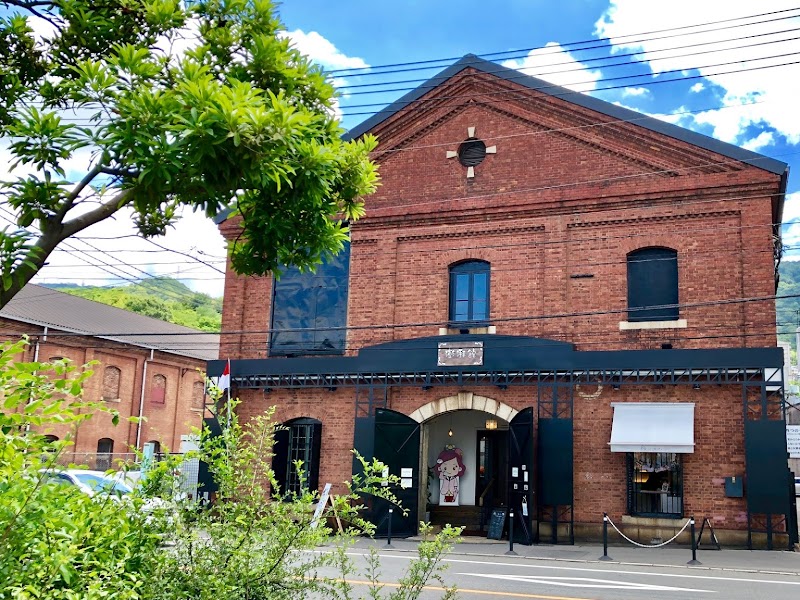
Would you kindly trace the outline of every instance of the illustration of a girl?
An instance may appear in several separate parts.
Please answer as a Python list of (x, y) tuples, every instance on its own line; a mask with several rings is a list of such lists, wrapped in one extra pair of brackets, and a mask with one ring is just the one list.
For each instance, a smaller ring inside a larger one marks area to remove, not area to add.
[(463, 462), (463, 452), (460, 448), (447, 447), (439, 454), (436, 464), (434, 468), (440, 480), (440, 495), (439, 504), (444, 505), (459, 506), (459, 484), (460, 476), (466, 472), (466, 468)]

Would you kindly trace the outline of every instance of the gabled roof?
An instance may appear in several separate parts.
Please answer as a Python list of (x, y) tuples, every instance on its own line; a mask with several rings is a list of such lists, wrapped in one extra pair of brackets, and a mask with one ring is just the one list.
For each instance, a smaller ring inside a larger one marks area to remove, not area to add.
[(219, 346), (219, 335), (204, 332), (163, 321), (34, 284), (27, 284), (0, 312), (0, 317), (7, 319), (73, 333), (84, 334), (117, 342), (203, 360), (217, 359)]
[(525, 75), (518, 71), (480, 58), (472, 54), (468, 54), (421, 85), (392, 103), (345, 134), (344, 139), (354, 139), (368, 132), (400, 111), (410, 106), (434, 88), (467, 68), (471, 68), (541, 93), (606, 115), (616, 120), (631, 121), (636, 125), (762, 169), (775, 174), (784, 175), (788, 168), (786, 163), (762, 155), (684, 128), (593, 97), (558, 86), (538, 78)]

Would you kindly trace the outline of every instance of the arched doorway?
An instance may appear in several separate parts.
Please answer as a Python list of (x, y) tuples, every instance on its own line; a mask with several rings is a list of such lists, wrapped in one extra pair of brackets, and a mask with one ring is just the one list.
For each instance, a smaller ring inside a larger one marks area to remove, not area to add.
[[(508, 484), (507, 480), (508, 444), (509, 422), (519, 413), (515, 409), (493, 399), (470, 392), (461, 392), (456, 395), (438, 399), (419, 408), (409, 416), (422, 424), (421, 437), (419, 518), (437, 525), (450, 524), (464, 526), (467, 534), (485, 535), (492, 508), (506, 506)], [(452, 492), (455, 484), (450, 475), (436, 469), (437, 461), (449, 459), (452, 464), (454, 451), (465, 469), (457, 480), (458, 492), (454, 498), (442, 492)]]

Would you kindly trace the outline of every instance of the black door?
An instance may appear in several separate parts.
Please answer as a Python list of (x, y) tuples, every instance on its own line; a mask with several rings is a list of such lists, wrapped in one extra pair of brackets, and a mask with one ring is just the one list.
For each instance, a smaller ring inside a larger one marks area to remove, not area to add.
[[(403, 414), (386, 409), (377, 409), (375, 413), (374, 428), (374, 457), (386, 465), (390, 474), (401, 478), (401, 485), (390, 489), (402, 503), (402, 510), (394, 507), (392, 518), (392, 535), (398, 537), (407, 537), (417, 534), (420, 448), (420, 424)], [(388, 510), (392, 505), (379, 498), (368, 498), (369, 518), (377, 525), (376, 536), (385, 537), (388, 531)], [(403, 516), (403, 511), (407, 511), (407, 516)]]
[(533, 408), (529, 407), (518, 413), (509, 423), (508, 440), (508, 464), (507, 468), (508, 482), (508, 499), (509, 511), (514, 513), (514, 538), (516, 542), (528, 545), (532, 544), (534, 540), (534, 526), (533, 515), (536, 505), (534, 495), (535, 491), (534, 454), (534, 417)]
[(482, 508), (484, 518), (481, 523), (487, 524), (489, 515), (494, 507), (505, 506), (507, 492), (508, 432), (499, 430), (482, 430), (477, 432), (477, 455), (476, 488), (475, 492), (476, 504)]

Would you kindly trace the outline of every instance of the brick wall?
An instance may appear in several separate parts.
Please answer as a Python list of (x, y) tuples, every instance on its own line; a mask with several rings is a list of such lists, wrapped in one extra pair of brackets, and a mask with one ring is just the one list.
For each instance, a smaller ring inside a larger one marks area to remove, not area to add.
[[(367, 215), (352, 228), (347, 353), (375, 343), (437, 334), (448, 318), (448, 266), (463, 259), (479, 259), (491, 263), (491, 322), (500, 334), (527, 335), (573, 342), (579, 350), (652, 349), (669, 342), (675, 348), (761, 347), (775, 345), (773, 218), (780, 176), (639, 127), (469, 70), (426, 94), (419, 108), (399, 112), (372, 130), (381, 142), (374, 158), (381, 164), (382, 187), (367, 202)], [(625, 456), (608, 451), (613, 401), (696, 401), (696, 452), (685, 456), (685, 513), (707, 514), (721, 527), (743, 528), (744, 500), (724, 498), (722, 478), (744, 472), (742, 411), (739, 388), (638, 387), (628, 391), (605, 390), (595, 399), (575, 398), (575, 521), (597, 521), (597, 511), (607, 510), (613, 517), (625, 513)], [(279, 421), (308, 415), (323, 422), (321, 481), (339, 482), (350, 476), (354, 405), (353, 392), (311, 390), (299, 392), (242, 392), (244, 419), (274, 403)], [(678, 252), (680, 318), (686, 320), (687, 328), (621, 331), (619, 323), (627, 320), (626, 254), (647, 246), (666, 246)], [(228, 270), (222, 330), (236, 332), (223, 337), (221, 357), (250, 358), (265, 357), (272, 285), (269, 278), (239, 278)], [(471, 181), (457, 159), (445, 156), (467, 137), (467, 127), (496, 151), (476, 167)], [(407, 414), (426, 402), (460, 390), (391, 390), (391, 408)], [(491, 396), (518, 409), (531, 404), (530, 390), (493, 390)], [(221, 226), (228, 240), (239, 234), (236, 218)]]
[[(149, 401), (146, 390), (143, 414), (147, 420), (141, 424), (140, 445), (149, 441), (158, 441), (163, 449), (178, 450), (181, 436), (202, 425), (203, 409), (192, 408), (192, 394), (194, 383), (204, 381), (199, 371), (205, 369), (205, 361), (162, 352), (154, 352), (152, 360), (148, 349), (131, 346), (97, 338), (77, 336), (60, 336), (58, 331), (50, 328), (45, 341), (43, 330), (39, 327), (6, 319), (0, 319), (0, 340), (18, 340), (23, 333), (31, 336), (31, 343), (21, 360), (34, 360), (35, 345), (39, 341), (39, 360), (44, 362), (56, 357), (66, 358), (79, 366), (92, 361), (99, 361), (92, 368), (94, 375), (86, 382), (83, 399), (92, 402), (104, 402), (110, 408), (119, 412), (120, 424), (113, 426), (110, 414), (99, 412), (82, 424), (73, 437), (74, 444), (69, 450), (77, 459), (96, 452), (98, 440), (108, 438), (114, 441), (114, 453), (125, 453), (136, 444), (137, 425), (128, 422), (128, 417), (139, 415), (144, 364), (146, 360), (148, 386), (154, 374), (159, 373), (167, 377), (167, 392), (165, 404), (156, 406)], [(105, 367), (117, 367), (120, 371), (119, 398), (103, 400)], [(47, 432), (62, 438), (70, 431), (65, 427), (55, 427)]]

